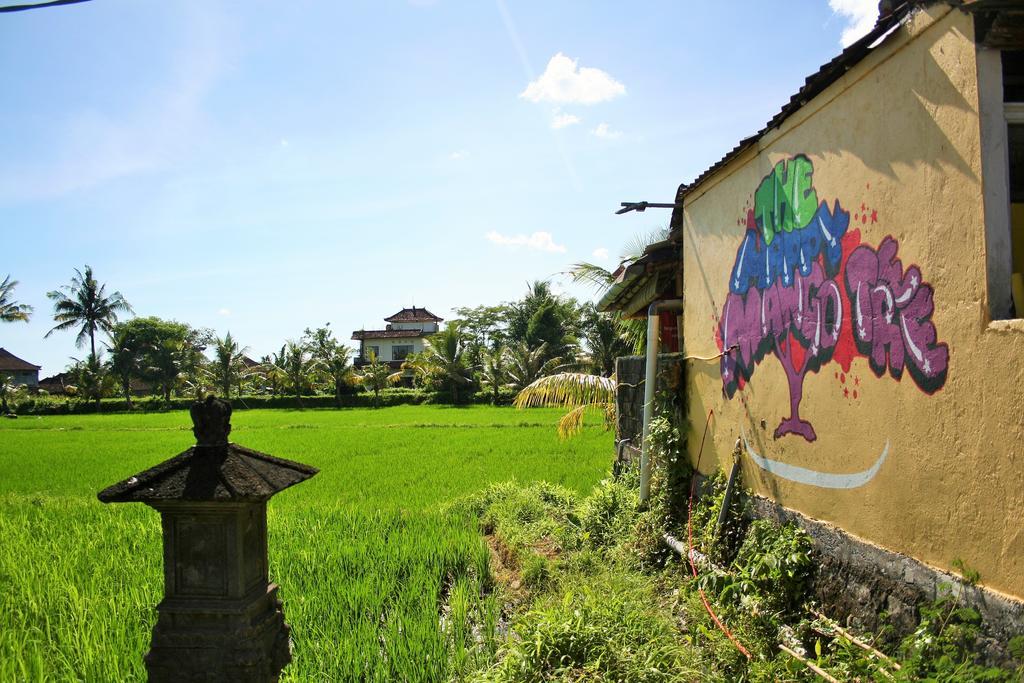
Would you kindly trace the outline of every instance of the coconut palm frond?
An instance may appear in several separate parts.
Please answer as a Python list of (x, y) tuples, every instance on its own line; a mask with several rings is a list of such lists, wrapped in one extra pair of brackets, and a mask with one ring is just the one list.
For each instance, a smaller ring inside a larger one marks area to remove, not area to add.
[(614, 377), (605, 377), (582, 373), (560, 373), (538, 379), (525, 388), (517, 396), (513, 404), (518, 408), (554, 406), (558, 407), (577, 408), (582, 406), (614, 404), (615, 399), (616, 381)]
[(110, 334), (118, 320), (117, 313), (133, 313), (132, 309), (120, 292), (106, 293), (105, 286), (97, 281), (90, 266), (86, 265), (84, 273), (76, 269), (70, 284), (46, 294), (54, 303), (54, 320), (57, 324), (44, 336), (48, 337), (55, 331), (60, 331), (80, 326), (80, 331), (76, 338), (76, 345), (81, 348), (88, 339), (92, 355), (96, 355), (95, 334), (97, 330)]
[(565, 274), (570, 276), (574, 283), (583, 283), (588, 284), (600, 291), (604, 291), (614, 283), (615, 278), (612, 272), (601, 266), (587, 262), (579, 262), (572, 265)]
[(598, 408), (593, 405), (582, 405), (571, 410), (560, 418), (557, 429), (560, 439), (566, 439), (577, 434), (582, 431), (585, 414), (589, 410)]
[(13, 298), (14, 290), (18, 283), (18, 280), (12, 280), (8, 274), (0, 284), (0, 321), (7, 322), (17, 322), (15, 321), (27, 322), (33, 310), (31, 306), (17, 302)]

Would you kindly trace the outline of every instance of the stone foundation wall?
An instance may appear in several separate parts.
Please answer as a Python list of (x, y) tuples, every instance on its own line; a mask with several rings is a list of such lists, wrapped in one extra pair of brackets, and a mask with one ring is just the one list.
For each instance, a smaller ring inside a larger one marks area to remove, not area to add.
[[(813, 582), (814, 596), (828, 615), (861, 630), (876, 631), (886, 622), (895, 628), (895, 637), (900, 638), (912, 632), (918, 623), (917, 605), (936, 599), (944, 585), (960, 593), (964, 605), (974, 608), (982, 617), (987, 634), (980, 649), (988, 665), (1006, 665), (1011, 659), (1007, 649), (1011, 637), (1024, 634), (1024, 603), (978, 586), (966, 586), (952, 575), (928, 566), (910, 557), (874, 546), (852, 536), (833, 526), (814, 520), (760, 496), (752, 496), (751, 501), (755, 516), (774, 520), (781, 523), (794, 522), (811, 535), (818, 557), (818, 566)], [(888, 619), (883, 621), (883, 613), (888, 613)]]
[[(616, 394), (617, 422), (617, 441), (627, 440), (638, 449), (641, 445), (645, 384), (646, 360), (644, 356), (618, 357), (616, 364), (616, 375), (618, 383)], [(677, 389), (681, 387), (680, 369), (682, 364), (682, 355), (678, 353), (659, 354), (657, 376), (659, 389), (670, 388)]]

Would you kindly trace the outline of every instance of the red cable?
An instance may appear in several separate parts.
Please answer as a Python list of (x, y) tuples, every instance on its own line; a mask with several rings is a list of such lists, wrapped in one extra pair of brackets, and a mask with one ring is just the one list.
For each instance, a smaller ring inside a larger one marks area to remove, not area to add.
[[(698, 572), (693, 559), (694, 545), (693, 547), (692, 519), (693, 501), (695, 493), (699, 466), (705, 441), (713, 411), (713, 408), (708, 415), (695, 469), (691, 481), (691, 488), (688, 506), (688, 544), (689, 550), (687, 558), (690, 565), (694, 578), (698, 579)], [(698, 590), (705, 608), (717, 626), (728, 638), (741, 653), (742, 653), (751, 661), (752, 655), (738, 640), (720, 620), (711, 607), (702, 588), (698, 585)]]

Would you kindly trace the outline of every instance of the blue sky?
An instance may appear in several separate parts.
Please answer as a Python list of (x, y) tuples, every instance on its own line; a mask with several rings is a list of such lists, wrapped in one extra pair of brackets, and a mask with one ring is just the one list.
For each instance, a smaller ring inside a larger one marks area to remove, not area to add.
[[(100, 280), (124, 294), (139, 315), (154, 315), (234, 334), (257, 357), (327, 321), (344, 341), (354, 329), (380, 327), (382, 318), (414, 302), (448, 319), (452, 307), (495, 303), (520, 297), (527, 281), (554, 276), (579, 260), (611, 265), (630, 238), (668, 223), (667, 211), (614, 216), (620, 200), (672, 201), (677, 184), (691, 179), (768, 120), (816, 68), (870, 24), (878, 4), (872, 0), (608, 3), (416, 0), (340, 2), (93, 0), (84, 4), (0, 15), (0, 225), (6, 257), (0, 271), (20, 281), (16, 299), (36, 307), (31, 323), (0, 327), (0, 345), (54, 374), (81, 352), (69, 332), (42, 338), (53, 323), (46, 292), (69, 281), (73, 268), (91, 264)], [(581, 298), (591, 293), (560, 285)]]

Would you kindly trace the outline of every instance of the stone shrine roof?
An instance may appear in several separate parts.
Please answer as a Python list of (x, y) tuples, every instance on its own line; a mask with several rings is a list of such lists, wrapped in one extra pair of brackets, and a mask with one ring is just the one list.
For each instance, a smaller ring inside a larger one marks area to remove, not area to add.
[(101, 502), (217, 501), (261, 501), (316, 474), (317, 468), (265, 454), (227, 441), (231, 408), (228, 402), (210, 397), (205, 402), (193, 404), (192, 415), (198, 443), (177, 456), (104, 489), (97, 495)]

